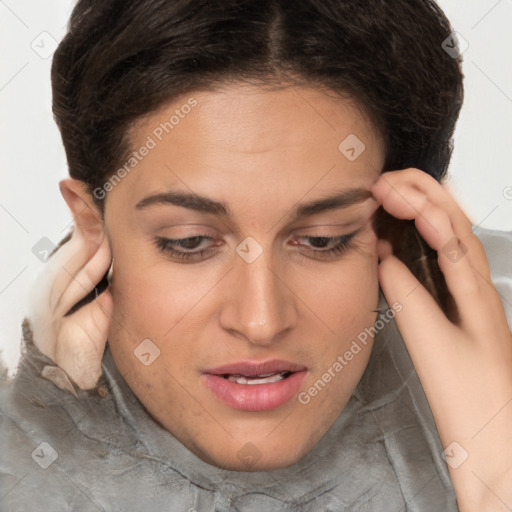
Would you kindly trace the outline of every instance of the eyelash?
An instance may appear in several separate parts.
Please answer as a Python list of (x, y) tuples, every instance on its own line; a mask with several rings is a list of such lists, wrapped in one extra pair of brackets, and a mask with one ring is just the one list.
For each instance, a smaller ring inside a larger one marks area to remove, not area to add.
[[(195, 235), (195, 236), (178, 239), (171, 239), (163, 237), (156, 237), (155, 242), (157, 247), (160, 251), (169, 255), (183, 262), (190, 262), (191, 258), (201, 261), (204, 255), (210, 252), (215, 247), (210, 247), (192, 252), (187, 252), (176, 250), (175, 247), (187, 241), (196, 239), (205, 240), (213, 240), (213, 238), (206, 235)], [(352, 233), (335, 237), (311, 236), (301, 236), (296, 238), (302, 239), (304, 238), (312, 240), (313, 239), (326, 241), (326, 245), (334, 243), (336, 244), (328, 250), (321, 250), (309, 249), (309, 252), (320, 258), (327, 258), (341, 255), (351, 248), (353, 244), (353, 239), (358, 231)]]

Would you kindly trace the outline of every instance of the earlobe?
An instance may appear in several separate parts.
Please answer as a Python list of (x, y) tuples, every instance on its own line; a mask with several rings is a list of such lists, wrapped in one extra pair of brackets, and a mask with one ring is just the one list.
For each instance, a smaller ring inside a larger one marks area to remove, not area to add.
[(102, 216), (97, 206), (94, 202), (91, 195), (88, 191), (85, 183), (81, 181), (71, 178), (67, 178), (59, 181), (59, 186), (61, 193), (69, 208), (73, 217), (75, 229), (79, 231), (90, 241), (98, 245), (100, 244), (105, 234), (104, 229)]

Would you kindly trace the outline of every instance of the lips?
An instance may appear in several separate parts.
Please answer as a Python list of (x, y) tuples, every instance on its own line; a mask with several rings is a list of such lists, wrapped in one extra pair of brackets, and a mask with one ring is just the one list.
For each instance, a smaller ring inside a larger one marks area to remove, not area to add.
[(307, 373), (307, 369), (304, 365), (282, 360), (270, 360), (272, 361), (260, 362), (244, 361), (205, 370), (203, 376), (203, 382), (221, 401), (233, 408), (248, 411), (262, 411), (274, 409), (288, 402), (298, 391)]
[(306, 366), (292, 362), (281, 360), (271, 360), (262, 362), (252, 361), (243, 361), (225, 365), (210, 369), (205, 370), (204, 373), (213, 375), (217, 375), (226, 377), (230, 375), (237, 375), (247, 377), (258, 377), (268, 376), (274, 374), (280, 374), (288, 372), (295, 372), (307, 370)]

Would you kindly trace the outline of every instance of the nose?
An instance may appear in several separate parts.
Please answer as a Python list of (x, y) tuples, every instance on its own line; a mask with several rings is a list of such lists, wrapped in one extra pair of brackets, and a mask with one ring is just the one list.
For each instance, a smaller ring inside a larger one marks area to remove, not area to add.
[(225, 283), (226, 287), (226, 293), (220, 313), (219, 321), (222, 327), (234, 335), (244, 339), (255, 345), (269, 345), (276, 342), (280, 336), (294, 326), (297, 320), (297, 313), (294, 295), (286, 283), (286, 276), (279, 271), (278, 267), (272, 268), (270, 251), (265, 251), (254, 261), (249, 263), (237, 257), (234, 268), (230, 273), (229, 282)]

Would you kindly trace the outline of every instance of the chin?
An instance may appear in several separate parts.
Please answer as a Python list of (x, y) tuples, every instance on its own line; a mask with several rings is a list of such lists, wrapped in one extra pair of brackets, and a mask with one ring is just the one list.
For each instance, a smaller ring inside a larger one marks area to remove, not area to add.
[(296, 463), (301, 458), (289, 457), (284, 454), (281, 458), (277, 453), (272, 460), (261, 460), (257, 461), (253, 460), (241, 461), (236, 456), (227, 460), (217, 461), (219, 460), (204, 460), (204, 462), (224, 470), (243, 472), (260, 472), (277, 470), (286, 468)]
[(266, 446), (262, 448), (258, 448), (254, 443), (248, 441), (235, 451), (227, 450), (217, 453), (206, 454), (200, 451), (195, 453), (205, 462), (224, 470), (247, 472), (256, 472), (278, 470), (291, 466), (300, 460), (315, 447), (309, 442), (302, 446), (299, 452), (291, 447), (287, 450), (283, 450), (282, 443), (280, 451), (272, 446)]

